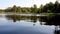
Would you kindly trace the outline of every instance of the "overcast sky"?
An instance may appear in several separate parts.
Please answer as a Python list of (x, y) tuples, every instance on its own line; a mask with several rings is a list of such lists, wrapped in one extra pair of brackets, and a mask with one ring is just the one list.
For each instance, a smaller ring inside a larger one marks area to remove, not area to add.
[(25, 7), (30, 7), (34, 5), (35, 4), (39, 7), (42, 3), (43, 5), (47, 3), (52, 2), (54, 3), (56, 0), (0, 0), (0, 9), (2, 9), (15, 5)]

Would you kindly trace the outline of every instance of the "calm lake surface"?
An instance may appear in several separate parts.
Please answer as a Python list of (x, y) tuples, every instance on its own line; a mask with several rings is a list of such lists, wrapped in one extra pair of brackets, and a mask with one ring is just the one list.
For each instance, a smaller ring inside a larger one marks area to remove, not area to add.
[[(55, 26), (53, 24), (52, 26), (46, 25), (41, 25), (41, 21), (40, 23), (39, 18), (41, 16), (37, 15), (37, 16), (38, 17), (34, 16), (29, 15), (31, 16), (27, 15), (29, 16), (22, 15), (24, 16), (18, 15), (11, 15), (13, 14), (9, 15), (5, 14), (0, 14), (0, 34), (54, 34), (55, 28)], [(42, 22), (43, 24), (45, 23), (43, 22)], [(34, 19), (35, 18), (37, 19)]]

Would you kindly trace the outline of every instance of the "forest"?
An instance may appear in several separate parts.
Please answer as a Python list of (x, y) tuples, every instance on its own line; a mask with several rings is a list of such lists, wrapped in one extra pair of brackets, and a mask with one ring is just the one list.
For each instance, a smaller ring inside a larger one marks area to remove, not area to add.
[(60, 13), (60, 4), (57, 0), (55, 3), (50, 2), (44, 5), (42, 3), (39, 8), (38, 6), (38, 9), (36, 4), (33, 5), (33, 7), (23, 7), (14, 5), (13, 7), (9, 7), (3, 10), (4, 9), (0, 9), (0, 13), (15, 13), (24, 14), (22, 13), (29, 14), (34, 14), (47, 13)]

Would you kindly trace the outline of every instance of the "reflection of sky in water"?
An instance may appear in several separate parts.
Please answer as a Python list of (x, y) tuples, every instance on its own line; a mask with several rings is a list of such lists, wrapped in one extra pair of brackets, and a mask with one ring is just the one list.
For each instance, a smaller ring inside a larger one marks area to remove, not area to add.
[(50, 26), (40, 25), (39, 23), (35, 23), (35, 25), (33, 25), (34, 23), (33, 22), (29, 22), (21, 20), (21, 21), (14, 22), (11, 20), (7, 20), (6, 18), (2, 17), (0, 17), (0, 33), (4, 33), (2, 34), (7, 33), (5, 34), (9, 33), (18, 34), (16, 33), (25, 34), (53, 34), (54, 28), (54, 26)]

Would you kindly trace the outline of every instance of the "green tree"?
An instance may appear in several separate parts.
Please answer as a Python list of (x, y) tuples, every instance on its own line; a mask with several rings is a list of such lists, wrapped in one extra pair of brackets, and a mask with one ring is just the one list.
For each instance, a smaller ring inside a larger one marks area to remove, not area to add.
[(37, 5), (35, 3), (33, 8), (35, 8), (33, 10), (35, 11), (32, 13), (36, 13), (37, 11)]
[(54, 9), (54, 4), (51, 2), (47, 4), (43, 7), (43, 12), (47, 12), (49, 10), (53, 11)]
[(37, 12), (42, 13), (43, 11), (43, 7), (45, 7), (41, 4), (39, 8), (39, 11)]
[(21, 13), (22, 12), (21, 7), (17, 7), (17, 12)]
[(59, 9), (59, 2), (57, 0), (54, 5), (54, 11), (57, 11), (53, 13), (59, 13), (60, 12)]
[(12, 9), (14, 13), (15, 12), (16, 13), (17, 12), (17, 8), (15, 4)]
[(11, 8), (12, 9), (11, 7), (7, 7), (9, 8), (5, 9), (5, 12), (12, 12)]

